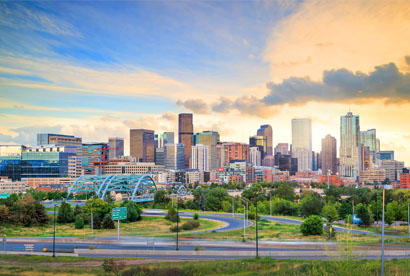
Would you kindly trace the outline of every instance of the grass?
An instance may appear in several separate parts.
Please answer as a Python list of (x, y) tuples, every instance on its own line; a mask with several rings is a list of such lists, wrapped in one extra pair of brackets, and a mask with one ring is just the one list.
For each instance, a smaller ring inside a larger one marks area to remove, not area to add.
[[(385, 234), (398, 235), (408, 236), (408, 227), (407, 225), (399, 226), (393, 226), (385, 225)], [(353, 224), (352, 229), (359, 230), (367, 231), (377, 233), (381, 233), (382, 231), (382, 226), (380, 223), (377, 227), (373, 225), (368, 227), (359, 227), (358, 225), (354, 225)], [(346, 224), (334, 224), (342, 227), (346, 227)]]
[[(308, 275), (312, 276), (321, 275), (347, 275), (351, 276), (376, 275), (380, 275), (380, 260), (327, 261), (315, 260), (276, 260), (267, 258), (261, 259), (248, 259), (228, 260), (184, 262), (173, 262), (130, 265), (131, 259), (122, 259), (126, 265), (124, 272), (128, 275), (185, 275), (189, 276), (194, 275), (248, 275), (276, 275), (280, 276), (297, 275)], [(73, 258), (66, 258), (58, 257), (54, 261), (52, 257), (24, 256), (14, 256), (18, 257), (10, 264), (1, 265), (0, 275), (51, 275), (55, 276), (72, 275), (114, 275), (105, 273), (100, 264), (104, 260), (99, 258), (99, 262), (94, 261), (92, 266), (90, 263), (95, 258), (85, 258), (81, 257)], [(410, 267), (410, 260), (406, 259), (393, 259), (385, 262), (385, 275), (409, 275)], [(150, 274), (137, 274), (142, 268)], [(11, 256), (0, 256), (0, 261), (9, 260), (3, 258)], [(64, 263), (57, 266), (56, 262)]]
[[(120, 235), (127, 235), (156, 236), (171, 235), (169, 228), (175, 224), (166, 220), (162, 217), (148, 216), (143, 216), (141, 221), (129, 223), (120, 223)], [(7, 224), (0, 226), (0, 233), (5, 234), (9, 237), (49, 237), (53, 235), (53, 221), (50, 219), (50, 223), (44, 226), (26, 227)], [(86, 225), (83, 229), (75, 229), (74, 223), (70, 223), (66, 224), (56, 224), (56, 236), (61, 237), (75, 237), (82, 238), (90, 236), (90, 226)], [(220, 227), (222, 223), (216, 221), (204, 219), (199, 219), (201, 226), (193, 231), (201, 231)], [(94, 229), (94, 237), (103, 236), (115, 236), (117, 233), (117, 229)], [(188, 220), (188, 218), (181, 218), (181, 224)], [(182, 233), (187, 232), (194, 232), (192, 231), (181, 231)]]

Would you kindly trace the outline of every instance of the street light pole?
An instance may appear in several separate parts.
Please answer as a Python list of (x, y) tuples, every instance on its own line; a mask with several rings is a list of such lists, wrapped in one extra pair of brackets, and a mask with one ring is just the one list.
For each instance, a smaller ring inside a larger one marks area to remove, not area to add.
[(56, 227), (55, 221), (56, 205), (55, 203), (54, 205), (54, 213), (53, 211), (54, 215), (54, 224), (53, 239), (53, 256), (51, 257), (55, 258), (55, 228), (56, 230), (55, 225)]
[(234, 217), (234, 198), (232, 195), (232, 217)]
[(272, 216), (272, 201), (271, 194), (272, 196), (271, 192), (269, 193), (270, 197), (270, 216)]
[(256, 216), (255, 214), (256, 230), (256, 258), (258, 258), (258, 224), (257, 220), (258, 222), (257, 206), (257, 199), (256, 197), (255, 204), (255, 208)]
[(92, 210), (94, 201), (92, 201), (91, 206), (91, 238), (93, 238), (93, 208)]
[(179, 198), (177, 194), (177, 204), (176, 202), (177, 208), (177, 228), (176, 243), (176, 251), (180, 250), (179, 249), (179, 243), (178, 245), (179, 237), (179, 232), (178, 234), (179, 230)]
[(410, 239), (410, 207), (409, 209), (410, 205), (410, 202), (408, 205), (408, 225), (409, 237)]
[(385, 201), (385, 190), (383, 186), (383, 198), (382, 221), (382, 241), (381, 264), (381, 275), (383, 276), (384, 272), (384, 231), (385, 215), (385, 211), (384, 207)]

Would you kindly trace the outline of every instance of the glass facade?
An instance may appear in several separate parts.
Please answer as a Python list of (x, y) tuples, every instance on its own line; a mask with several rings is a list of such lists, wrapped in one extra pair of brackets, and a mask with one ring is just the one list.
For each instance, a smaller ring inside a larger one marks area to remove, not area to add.
[(182, 144), (165, 144), (164, 149), (164, 157), (165, 169), (176, 170), (180, 170), (184, 169), (184, 152), (185, 154), (184, 145)]
[(265, 155), (273, 155), (273, 151), (272, 134), (272, 128), (270, 125), (266, 124), (267, 125), (261, 125), (259, 129), (257, 131), (257, 135), (260, 136), (264, 136), (266, 139), (266, 143), (267, 143)]
[(359, 171), (361, 170), (361, 153), (360, 148), (361, 144), (360, 137), (360, 131), (359, 116), (353, 115), (350, 111), (346, 116), (341, 116), (340, 127), (340, 142), (341, 140), (340, 149), (340, 173), (342, 177), (352, 177), (357, 179), (359, 175)]
[(249, 147), (257, 147), (259, 150), (261, 154), (261, 160), (263, 160), (266, 155), (267, 151), (267, 140), (265, 136), (253, 136), (249, 138)]
[(109, 140), (109, 159), (114, 159), (124, 156), (124, 140), (123, 138), (115, 137), (110, 137)]
[(42, 147), (34, 148), (23, 150), (21, 157), (21, 178), (28, 178), (51, 177), (68, 177), (68, 171), (69, 163), (68, 161), (70, 157), (76, 156), (76, 147), (72, 146), (63, 146), (59, 147)]
[(312, 171), (312, 128), (311, 119), (305, 118), (300, 119), (292, 119), (292, 156), (298, 160), (298, 171)]
[(0, 176), (5, 176), (15, 181), (21, 179), (21, 156), (22, 150), (27, 147), (20, 145), (0, 145)]
[(108, 160), (108, 150), (105, 150), (109, 147), (107, 143), (84, 143), (82, 146), (82, 168), (85, 174), (92, 174), (94, 169), (94, 162), (100, 162), (102, 157), (102, 162), (104, 162)]
[(155, 146), (154, 131), (145, 129), (130, 129), (130, 155), (135, 158), (140, 162), (155, 162)]
[(179, 133), (178, 139), (179, 143), (184, 144), (185, 149), (184, 156), (184, 164), (185, 168), (189, 168), (190, 167), (191, 159), (191, 148), (193, 144), (193, 114), (189, 113), (181, 113), (183, 114), (179, 114), (178, 129), (178, 135)]
[(200, 133), (196, 133), (194, 136), (194, 145), (202, 144), (203, 145), (208, 147), (208, 159), (209, 169), (216, 169), (218, 166), (217, 145), (219, 141), (220, 137), (219, 133), (214, 131), (205, 131)]

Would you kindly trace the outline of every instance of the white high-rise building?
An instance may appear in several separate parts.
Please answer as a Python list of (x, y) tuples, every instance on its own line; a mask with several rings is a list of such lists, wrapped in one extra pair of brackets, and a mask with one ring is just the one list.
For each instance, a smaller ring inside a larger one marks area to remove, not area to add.
[(346, 116), (341, 116), (340, 121), (340, 173), (342, 177), (351, 177), (357, 179), (359, 175), (359, 171), (361, 170), (361, 147), (359, 115), (354, 115), (349, 111)]
[(109, 137), (109, 160), (119, 158), (120, 156), (124, 156), (124, 138), (114, 137)]
[(180, 170), (184, 169), (184, 144), (165, 144), (164, 147), (164, 161), (165, 169), (172, 170)]
[(209, 171), (209, 160), (208, 156), (209, 154), (209, 150), (208, 146), (205, 146), (201, 144), (196, 144), (198, 145), (192, 146), (191, 167), (193, 169), (197, 169), (201, 171)]
[(298, 171), (312, 171), (312, 126), (311, 119), (307, 118), (301, 118), (299, 119), (292, 119), (292, 157), (297, 158), (298, 164)]
[(250, 147), (249, 150), (249, 157), (250, 163), (251, 163), (255, 166), (261, 166), (261, 153), (259, 149), (259, 147)]

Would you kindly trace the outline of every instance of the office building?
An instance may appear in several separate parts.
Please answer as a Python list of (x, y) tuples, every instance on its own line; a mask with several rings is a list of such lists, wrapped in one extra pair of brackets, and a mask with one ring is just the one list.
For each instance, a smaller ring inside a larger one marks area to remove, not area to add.
[(322, 174), (327, 176), (328, 172), (331, 174), (336, 174), (337, 172), (337, 147), (336, 138), (330, 135), (326, 135), (326, 137), (322, 139), (321, 146), (321, 164)]
[(400, 174), (400, 188), (403, 188), (410, 189), (410, 176), (409, 169), (405, 168), (403, 168), (401, 173)]
[(179, 114), (178, 130), (178, 134), (179, 134), (178, 138), (179, 143), (184, 145), (184, 166), (185, 168), (189, 168), (190, 164), (191, 154), (192, 153), (191, 148), (193, 144), (193, 114), (189, 113), (183, 113)]
[(117, 159), (123, 156), (124, 156), (124, 138), (114, 137), (109, 137), (109, 159)]
[(275, 148), (274, 154), (279, 153), (283, 155), (289, 155), (290, 153), (289, 148), (289, 144), (287, 143), (278, 143), (276, 147)]
[(26, 181), (13, 181), (10, 179), (6, 177), (0, 177), (0, 194), (16, 194), (25, 193), (28, 188), (27, 185)]
[(399, 180), (400, 174), (402, 171), (404, 167), (404, 162), (400, 161), (392, 160), (378, 160), (377, 163), (377, 167), (380, 168), (384, 169), (386, 173), (386, 178), (393, 182)]
[(74, 146), (76, 149), (76, 156), (70, 157), (70, 164), (76, 164), (76, 167), (70, 167), (69, 176), (74, 178), (83, 175), (82, 168), (82, 138), (76, 137), (72, 135), (55, 134), (47, 133), (43, 133), (41, 134), (37, 134), (37, 146), (49, 145), (66, 146)]
[(394, 160), (394, 151), (380, 151), (376, 153), (376, 160)]
[[(109, 153), (109, 147), (108, 143), (84, 143), (82, 146), (82, 167), (84, 174), (102, 174), (104, 166), (107, 164)], [(99, 170), (95, 170), (96, 167)]]
[(130, 155), (135, 158), (139, 162), (151, 162), (151, 163), (155, 162), (155, 151), (154, 132), (153, 130), (141, 129), (130, 129)]
[(297, 158), (295, 158), (290, 155), (280, 155), (279, 160), (279, 170), (281, 171), (285, 171), (289, 172), (289, 175), (295, 175), (298, 170), (298, 163)]
[(261, 152), (261, 159), (263, 160), (266, 155), (267, 151), (267, 141), (265, 136), (259, 136), (255, 135), (257, 136), (251, 136), (249, 139), (249, 147), (258, 147), (260, 152)]
[(26, 147), (22, 145), (0, 145), (0, 176), (9, 178), (13, 181), (21, 180), (21, 153)]
[(380, 184), (384, 181), (386, 177), (386, 173), (385, 169), (381, 169), (372, 168), (365, 170), (361, 170), (359, 173), (359, 181), (362, 185), (369, 184), (373, 184), (375, 183)]
[(160, 148), (164, 147), (164, 145), (168, 143), (173, 144), (174, 144), (174, 132), (165, 132), (161, 134), (155, 134), (155, 146), (156, 148)]
[(196, 133), (193, 138), (194, 144), (194, 145), (201, 144), (208, 147), (209, 151), (208, 152), (208, 157), (209, 169), (214, 169), (218, 168), (217, 146), (219, 142), (219, 133), (214, 131), (205, 131), (200, 133)]
[(64, 146), (46, 145), (37, 147), (22, 149), (21, 162), (21, 178), (55, 177), (69, 177), (69, 161), (70, 157), (76, 156), (77, 148), (73, 146)]
[(321, 163), (320, 154), (318, 152), (314, 152), (313, 150), (312, 155), (312, 171), (319, 171), (317, 170), (321, 169)]
[(352, 112), (348, 112), (346, 116), (341, 116), (340, 121), (340, 173), (342, 177), (350, 177), (356, 179), (359, 177), (359, 172), (361, 169), (361, 153), (360, 146), (361, 148), (360, 137), (360, 129), (359, 116), (355, 115), (354, 116)]
[(301, 118), (303, 119), (292, 119), (292, 157), (297, 158), (298, 162), (298, 171), (312, 171), (312, 128), (311, 119)]
[(165, 169), (172, 170), (180, 170), (184, 169), (184, 161), (185, 153), (184, 144), (165, 144), (164, 147), (164, 157)]
[(156, 148), (155, 151), (155, 164), (157, 165), (161, 165), (165, 166), (165, 151), (164, 147), (159, 147), (161, 148)]
[(249, 145), (244, 143), (225, 142), (227, 143), (218, 144), (217, 147), (218, 158), (219, 162), (220, 162), (219, 167), (223, 167), (227, 164), (228, 164), (233, 160), (249, 160)]
[(261, 166), (261, 153), (259, 147), (250, 147), (249, 150), (249, 159), (250, 163), (254, 165), (255, 166)]
[(208, 171), (210, 170), (209, 163), (209, 147), (201, 144), (197, 144), (194, 146), (192, 146), (191, 163), (192, 163), (190, 168), (195, 169), (202, 171)]
[(113, 164), (109, 164), (104, 166), (104, 174), (148, 174), (165, 171), (164, 170), (164, 166), (155, 164), (156, 163), (142, 162), (118, 162), (120, 163)]
[(257, 131), (257, 136), (261, 136), (265, 137), (266, 143), (266, 152), (264, 153), (265, 157), (267, 155), (272, 156), (273, 154), (272, 131), (272, 127), (268, 124), (264, 124), (266, 125), (261, 125), (259, 129)]
[(371, 156), (372, 163), (375, 163), (375, 159), (376, 157), (375, 155), (377, 151), (378, 146), (377, 143), (376, 133), (376, 129), (368, 129), (370, 130), (362, 131), (361, 130), (360, 135), (362, 147), (366, 147), (369, 148), (369, 152)]

